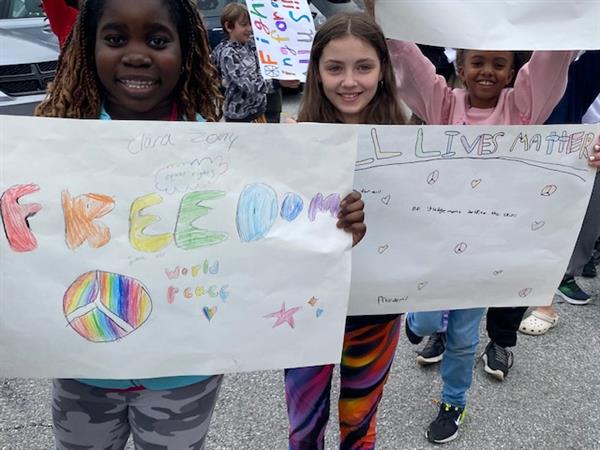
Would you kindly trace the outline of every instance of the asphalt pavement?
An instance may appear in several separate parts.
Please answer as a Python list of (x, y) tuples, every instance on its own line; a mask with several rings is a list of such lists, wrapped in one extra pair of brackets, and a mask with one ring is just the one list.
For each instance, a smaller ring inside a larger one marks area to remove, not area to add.
[[(514, 348), (515, 362), (506, 380), (501, 383), (485, 375), (481, 362), (476, 365), (473, 384), (470, 390), (467, 417), (457, 440), (442, 447), (447, 450), (464, 449), (518, 449), (555, 450), (600, 449), (600, 278), (580, 280), (581, 286), (593, 295), (592, 301), (586, 306), (574, 306), (555, 300), (560, 317), (557, 327), (544, 336), (534, 337), (519, 335), (518, 345)], [(281, 370), (226, 376), (208, 437), (207, 450), (283, 450), (287, 448), (287, 423)], [(398, 450), (439, 448), (428, 444), (423, 435), (427, 425), (438, 412), (433, 400), (438, 398), (441, 387), (438, 366), (422, 368), (415, 363), (415, 347), (409, 344), (403, 330), (392, 370), (379, 410), (378, 421), (378, 450)], [(50, 381), (43, 379), (0, 379), (0, 450), (53, 450), (50, 404)], [(326, 449), (337, 449), (337, 415), (333, 404), (332, 415), (326, 437)], [(482, 324), (480, 351), (484, 348), (487, 338)], [(286, 109), (291, 112), (298, 103), (288, 99)], [(340, 391), (335, 382), (333, 399)]]

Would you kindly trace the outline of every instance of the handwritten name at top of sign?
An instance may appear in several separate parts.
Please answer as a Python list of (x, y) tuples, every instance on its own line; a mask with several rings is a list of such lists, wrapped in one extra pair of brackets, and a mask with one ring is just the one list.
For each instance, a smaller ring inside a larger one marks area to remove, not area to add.
[[(147, 228), (162, 220), (160, 216), (147, 212), (150, 208), (163, 202), (163, 198), (154, 192), (137, 198), (130, 204), (128, 241), (135, 250), (148, 253), (159, 252), (172, 244), (184, 251), (219, 244), (227, 240), (229, 236), (225, 231), (203, 229), (195, 226), (196, 221), (208, 215), (213, 208), (205, 205), (226, 198), (226, 192), (214, 190), (187, 192), (181, 199), (173, 232), (152, 235), (146, 232)], [(286, 193), (280, 205), (276, 191), (266, 183), (254, 183), (245, 186), (238, 198), (235, 223), (241, 243), (263, 240), (275, 224), (278, 216), (286, 222), (294, 222), (305, 208), (304, 200), (296, 193)], [(73, 251), (86, 242), (95, 249), (105, 246), (112, 240), (110, 228), (99, 220), (112, 212), (115, 206), (115, 199), (110, 195), (90, 193), (73, 197), (66, 188), (61, 195), (66, 245)], [(21, 199), (40, 190), (38, 185), (31, 183), (24, 185), (15, 185), (6, 190), (0, 198), (0, 213), (6, 238), (12, 251), (21, 253), (35, 251), (38, 247), (38, 242), (29, 220), (44, 208), (39, 203), (21, 203)], [(307, 213), (309, 221), (314, 222), (318, 214), (327, 213), (334, 219), (338, 214), (341, 197), (337, 192), (326, 196), (318, 192), (310, 201)]]
[(307, 3), (296, 0), (273, 0), (268, 2), (260, 1), (251, 1), (247, 2), (254, 32), (255, 40), (262, 73), (265, 78), (276, 78), (287, 79), (300, 78), (304, 79), (314, 36), (314, 26)]

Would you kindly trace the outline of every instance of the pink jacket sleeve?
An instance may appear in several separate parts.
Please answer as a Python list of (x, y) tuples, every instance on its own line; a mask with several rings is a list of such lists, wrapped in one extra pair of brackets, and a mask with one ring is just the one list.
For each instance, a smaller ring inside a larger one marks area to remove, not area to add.
[(391, 61), (397, 78), (399, 96), (408, 106), (417, 115), (428, 124), (445, 124), (449, 123), (451, 111), (456, 100), (455, 95), (442, 76), (436, 74), (434, 65), (425, 57), (417, 46), (413, 43), (395, 40), (387, 40), (390, 53)]
[(508, 101), (514, 105), (521, 115), (523, 124), (543, 124), (548, 118), (564, 94), (567, 83), (569, 64), (577, 57), (578, 51), (535, 51), (529, 62), (523, 66), (517, 75), (514, 86), (508, 95)]

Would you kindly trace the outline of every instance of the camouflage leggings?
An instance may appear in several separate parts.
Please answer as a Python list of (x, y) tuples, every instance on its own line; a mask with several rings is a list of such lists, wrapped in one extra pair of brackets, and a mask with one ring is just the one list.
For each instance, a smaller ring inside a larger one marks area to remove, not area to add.
[(223, 376), (219, 375), (189, 386), (171, 390), (112, 391), (87, 385), (71, 379), (56, 379), (53, 383), (53, 422), (57, 450), (123, 450), (131, 433), (137, 450), (160, 450), (177, 449), (202, 450), (205, 446), (205, 440)]

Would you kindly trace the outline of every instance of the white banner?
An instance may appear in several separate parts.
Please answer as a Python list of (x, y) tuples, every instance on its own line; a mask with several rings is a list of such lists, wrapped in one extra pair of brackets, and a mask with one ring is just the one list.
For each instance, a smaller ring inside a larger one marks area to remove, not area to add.
[(598, 126), (512, 126), (433, 126), (361, 127), (355, 187), (363, 193), (368, 231), (364, 240), (354, 249), (351, 297), (349, 315), (385, 314), (409, 311), (453, 309), (488, 306), (546, 305), (550, 303), (567, 266), (586, 211), (596, 172), (585, 163), (598, 133)]
[(103, 121), (0, 117), (1, 207), (4, 234), (0, 236), (1, 271), (0, 286), (0, 377), (139, 378), (176, 375), (211, 374), (339, 362), (350, 284), (350, 235), (335, 227), (338, 201), (351, 190), (357, 135), (348, 128), (344, 134), (329, 125), (265, 126), (217, 123)]
[(387, 37), (443, 47), (489, 50), (559, 50), (600, 49), (600, 1), (595, 0), (383, 0), (375, 0), (377, 21), (381, 24)]
[(266, 79), (295, 80), (305, 81), (315, 29), (311, 12), (306, 0), (246, 0), (251, 21), (262, 75)]

